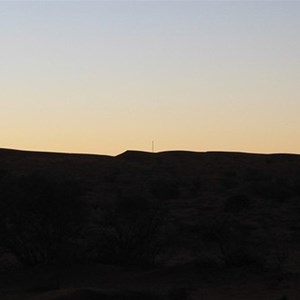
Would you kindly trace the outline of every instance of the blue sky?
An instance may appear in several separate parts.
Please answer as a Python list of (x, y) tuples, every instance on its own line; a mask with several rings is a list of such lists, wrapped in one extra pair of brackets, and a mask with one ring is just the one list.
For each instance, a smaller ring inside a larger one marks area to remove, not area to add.
[(111, 2), (67, 1), (17, 1), (13, 2), (0, 2), (0, 81), (1, 147), (50, 151), (102, 153), (115, 155), (127, 149), (151, 150), (151, 141), (155, 139), (156, 151), (179, 149), (201, 151), (214, 150), (260, 152), (300, 152), (299, 88), (300, 84), (300, 2), (292, 1), (161, 1), (115, 1)]

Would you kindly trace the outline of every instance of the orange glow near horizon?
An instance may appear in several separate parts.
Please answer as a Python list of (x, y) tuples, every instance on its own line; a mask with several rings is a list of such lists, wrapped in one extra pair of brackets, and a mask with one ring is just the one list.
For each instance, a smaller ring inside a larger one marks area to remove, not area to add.
[(0, 2), (1, 14), (0, 22), (1, 46), (0, 132), (1, 147), (28, 150), (117, 155), (127, 150), (151, 151), (151, 140), (155, 141), (155, 151), (180, 150), (203, 151), (235, 151), (265, 153), (300, 153), (299, 85), (300, 61), (300, 3), (294, 2), (122, 2), (10, 2)]

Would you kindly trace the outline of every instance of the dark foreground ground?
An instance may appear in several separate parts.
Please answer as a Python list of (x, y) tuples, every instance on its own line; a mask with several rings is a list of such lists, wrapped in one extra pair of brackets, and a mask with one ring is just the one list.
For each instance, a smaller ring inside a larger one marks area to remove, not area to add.
[(29, 152), (0, 149), (0, 300), (57, 300), (61, 299), (100, 300), (189, 300), (295, 300), (300, 299), (300, 156), (287, 154), (268, 155), (218, 152), (198, 153), (177, 151), (160, 153), (148, 153), (129, 151), (116, 157), (103, 156)]
[(148, 300), (185, 300), (189, 299), (210, 300), (288, 300), (299, 299), (300, 291), (300, 279), (298, 274), (279, 274), (275, 272), (258, 272), (250, 268), (234, 268), (201, 270), (196, 266), (188, 265), (158, 269), (140, 270), (136, 268), (123, 268), (105, 265), (76, 265), (57, 268), (35, 268), (17, 271), (3, 272), (1, 276), (1, 283), (0, 300), (25, 300), (29, 299), (54, 300), (64, 299), (83, 300), (99, 300), (103, 299), (126, 300)]

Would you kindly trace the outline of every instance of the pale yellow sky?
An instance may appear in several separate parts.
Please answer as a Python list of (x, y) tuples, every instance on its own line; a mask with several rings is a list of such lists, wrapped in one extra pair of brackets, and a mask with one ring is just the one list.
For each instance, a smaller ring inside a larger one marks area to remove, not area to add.
[(151, 142), (155, 140), (155, 150), (238, 151), (271, 153), (278, 152), (300, 153), (299, 87), (300, 83), (300, 2), (124, 2), (0, 2), (1, 67), (0, 72), (0, 147), (48, 151), (95, 153), (115, 155), (129, 149), (151, 151)]

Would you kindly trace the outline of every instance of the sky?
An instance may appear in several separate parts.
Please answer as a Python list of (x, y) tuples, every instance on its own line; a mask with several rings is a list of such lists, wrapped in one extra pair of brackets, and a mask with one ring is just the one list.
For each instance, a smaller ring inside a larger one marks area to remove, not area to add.
[(154, 151), (180, 150), (203, 151), (235, 151), (265, 153), (300, 153), (300, 1), (148, 1), (0, 1), (0, 147), (30, 150), (117, 155), (127, 150), (151, 151), (154, 140)]

